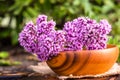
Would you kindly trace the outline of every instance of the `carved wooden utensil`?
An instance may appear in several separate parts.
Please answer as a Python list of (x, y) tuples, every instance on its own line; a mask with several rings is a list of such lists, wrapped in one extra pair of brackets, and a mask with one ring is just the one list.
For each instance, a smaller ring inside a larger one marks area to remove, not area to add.
[(117, 46), (113, 45), (108, 45), (106, 49), (98, 50), (89, 50), (73, 51), (66, 51), (62, 52), (57, 56), (53, 57), (52, 59), (47, 61), (48, 66), (56, 73), (59, 75), (68, 76), (66, 75), (71, 75), (71, 74), (75, 76), (86, 75), (91, 75), (100, 74), (105, 72), (109, 70), (113, 65), (116, 61), (118, 57), (119, 53), (119, 48)]

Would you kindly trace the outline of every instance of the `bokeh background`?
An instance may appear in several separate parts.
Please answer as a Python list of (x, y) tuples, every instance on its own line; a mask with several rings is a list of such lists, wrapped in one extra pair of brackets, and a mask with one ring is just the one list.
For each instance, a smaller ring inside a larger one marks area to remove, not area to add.
[(59, 29), (61, 29), (66, 21), (71, 20), (80, 16), (84, 16), (89, 17), (93, 19), (95, 19), (99, 21), (101, 19), (107, 19), (112, 26), (112, 31), (109, 35), (110, 41), (109, 39), (108, 43), (115, 44), (119, 46), (120, 46), (120, 0), (0, 0), (0, 51), (2, 51), (3, 47), (9, 46), (12, 47), (17, 47), (19, 46), (18, 39), (18, 35), (20, 31), (21, 31), (27, 21), (33, 20), (35, 23), (35, 18), (40, 14), (45, 14), (51, 19), (55, 20), (57, 24), (56, 27)]

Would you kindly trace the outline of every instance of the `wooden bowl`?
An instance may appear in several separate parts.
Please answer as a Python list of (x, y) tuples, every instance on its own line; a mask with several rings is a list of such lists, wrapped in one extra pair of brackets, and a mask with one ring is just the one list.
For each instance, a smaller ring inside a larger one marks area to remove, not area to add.
[(62, 52), (58, 55), (47, 61), (48, 66), (56, 73), (59, 75), (65, 76), (70, 75), (71, 75), (71, 74), (75, 76), (86, 75), (93, 75), (103, 73), (107, 71), (113, 66), (117, 59), (119, 54), (119, 48), (117, 46), (113, 45), (108, 45), (106, 49), (100, 50), (89, 50), (73, 51), (66, 51)]

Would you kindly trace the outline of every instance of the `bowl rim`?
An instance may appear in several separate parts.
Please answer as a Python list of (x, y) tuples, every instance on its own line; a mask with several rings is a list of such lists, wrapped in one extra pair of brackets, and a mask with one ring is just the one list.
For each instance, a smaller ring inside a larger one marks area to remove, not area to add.
[(103, 49), (95, 50), (81, 50), (69, 51), (62, 51), (59, 53), (66, 52), (82, 52), (95, 51), (100, 51), (109, 50), (117, 48), (119, 49), (117, 45), (113, 44), (107, 44), (107, 48)]

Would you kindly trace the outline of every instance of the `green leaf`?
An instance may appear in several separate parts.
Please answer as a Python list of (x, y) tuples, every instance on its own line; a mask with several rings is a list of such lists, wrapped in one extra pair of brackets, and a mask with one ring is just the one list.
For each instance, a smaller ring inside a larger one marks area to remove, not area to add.
[(39, 0), (40, 4), (44, 4), (45, 0)]
[(15, 45), (18, 41), (18, 34), (16, 30), (12, 30), (11, 34), (12, 40), (12, 44)]
[(111, 10), (114, 9), (115, 6), (113, 2), (109, 0), (104, 0), (104, 4), (105, 4), (102, 8), (102, 13), (106, 13)]
[(74, 14), (75, 12), (73, 8), (71, 7), (68, 8), (68, 9), (71, 14)]
[(0, 60), (0, 66), (10, 66), (11, 64), (12, 63), (8, 60), (2, 60), (4, 59)]
[(13, 63), (12, 61), (12, 65), (21, 65), (22, 63), (18, 61), (14, 61)]
[(10, 30), (6, 29), (6, 30), (0, 32), (0, 38), (5, 38), (9, 36), (10, 34)]
[(14, 11), (14, 15), (19, 15), (23, 8), (21, 7), (20, 7)]
[(82, 0), (81, 6), (82, 5), (84, 9), (84, 14), (87, 16), (93, 16), (92, 8), (90, 3), (89, 0)]
[(53, 4), (57, 2), (56, 0), (51, 0), (49, 1)]
[(2, 59), (1, 61), (0, 59), (0, 66), (10, 66), (17, 65), (21, 65), (21, 62), (17, 61), (13, 61), (7, 60)]
[(101, 0), (94, 0), (99, 4), (100, 4), (104, 1)]
[(29, 11), (24, 11), (23, 14), (24, 18), (29, 19), (27, 18), (31, 18), (31, 17), (28, 12)]
[(29, 7), (28, 6), (27, 11), (31, 17), (37, 16), (38, 12), (33, 8)]
[(120, 40), (119, 36), (113, 36), (115, 37), (111, 36), (108, 36), (108, 44), (114, 44), (118, 46), (119, 48), (120, 46)]
[(14, 15), (19, 15), (20, 13), (24, 8), (24, 7), (29, 5), (32, 1), (33, 0), (15, 0), (15, 2), (12, 7), (11, 5), (10, 8), (7, 9), (10, 11), (14, 11)]
[(78, 6), (80, 5), (80, 0), (73, 0), (73, 5)]
[(1, 51), (3, 52), (0, 52), (0, 58), (3, 59), (4, 59), (9, 57), (9, 53), (5, 51)]

